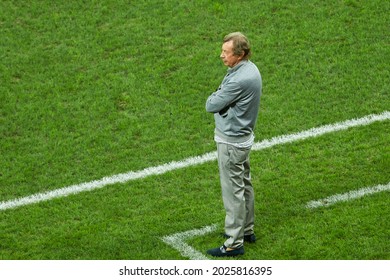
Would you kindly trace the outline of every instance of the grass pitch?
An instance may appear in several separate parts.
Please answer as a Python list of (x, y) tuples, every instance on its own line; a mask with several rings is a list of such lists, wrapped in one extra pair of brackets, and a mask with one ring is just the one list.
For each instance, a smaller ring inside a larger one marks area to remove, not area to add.
[[(204, 105), (207, 97), (219, 84), (227, 70), (219, 60), (221, 41), (225, 34), (240, 30), (249, 37), (253, 50), (252, 61), (258, 65), (263, 77), (264, 86), (259, 119), (256, 132), (256, 141), (390, 110), (390, 76), (389, 19), (390, 3), (386, 1), (161, 1), (5, 1), (0, 2), (0, 136), (0, 200), (4, 201), (94, 180), (110, 175), (138, 170), (214, 151), (212, 115), (205, 112)], [(390, 124), (385, 121), (251, 153), (252, 173), (256, 196), (256, 232), (259, 242), (247, 246), (244, 259), (390, 259), (389, 193), (385, 192), (311, 211), (303, 206), (309, 201), (365, 187), (388, 183)], [(179, 253), (161, 241), (162, 236), (217, 223), (220, 229), (214, 233), (192, 239), (190, 245), (202, 252), (223, 242), (219, 235), (223, 230), (224, 212), (221, 199), (216, 161), (76, 195), (0, 212), (0, 259), (185, 259)]]

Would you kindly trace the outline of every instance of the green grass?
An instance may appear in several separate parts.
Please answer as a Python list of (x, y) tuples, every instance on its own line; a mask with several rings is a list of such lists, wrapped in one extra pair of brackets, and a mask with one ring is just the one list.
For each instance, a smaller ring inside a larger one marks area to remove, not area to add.
[[(310, 128), (390, 110), (390, 93), (389, 2), (383, 1), (183, 1), (6, 1), (0, 2), (0, 202), (97, 179), (119, 173), (137, 170), (214, 151), (212, 115), (204, 111), (205, 98), (218, 86), (227, 70), (219, 60), (221, 41), (225, 34), (239, 30), (248, 35), (253, 49), (252, 61), (258, 65), (263, 77), (264, 86), (256, 137), (257, 141)], [(304, 207), (308, 201), (365, 187), (388, 183), (390, 126), (386, 121), (251, 153), (252, 173), (256, 194), (256, 245), (248, 245), (243, 259), (390, 259), (390, 250), (389, 193), (386, 192), (320, 209), (310, 210)], [(0, 212), (0, 259), (183, 259), (179, 253), (160, 241), (162, 236), (218, 223), (218, 231), (189, 241), (192, 246), (202, 252), (223, 242), (219, 235), (223, 230), (224, 211), (222, 206), (216, 161), (205, 164), (72, 196)]]

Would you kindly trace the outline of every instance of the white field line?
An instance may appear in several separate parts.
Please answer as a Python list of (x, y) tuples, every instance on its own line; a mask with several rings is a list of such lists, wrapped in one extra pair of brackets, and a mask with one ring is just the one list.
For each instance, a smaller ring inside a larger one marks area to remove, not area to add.
[(371, 195), (377, 193), (385, 191), (390, 191), (390, 182), (386, 185), (379, 185), (372, 187), (363, 188), (356, 190), (351, 191), (343, 194), (338, 194), (330, 196), (329, 197), (318, 200), (311, 201), (307, 203), (306, 207), (309, 208), (313, 208), (324, 207), (329, 206), (338, 202), (348, 201), (351, 200), (359, 198), (367, 195)]
[[(162, 240), (167, 244), (179, 251), (182, 256), (187, 257), (191, 260), (205, 260), (208, 258), (186, 243), (187, 240), (196, 236), (203, 235), (212, 232), (216, 230), (216, 225), (210, 225), (212, 226), (207, 226), (201, 229), (191, 230), (185, 232), (177, 233), (167, 236), (163, 237)], [(390, 191), (390, 182), (386, 185), (379, 185), (372, 187), (363, 188), (355, 190), (342, 194), (333, 195), (323, 199), (309, 202), (306, 205), (307, 208), (314, 208), (323, 207), (329, 206), (338, 202), (347, 201), (359, 198), (364, 196), (381, 192), (386, 191)]]
[[(0, 202), (0, 211), (19, 207), (70, 195), (101, 188), (110, 185), (118, 183), (124, 183), (133, 180), (140, 179), (154, 175), (163, 174), (175, 170), (201, 164), (215, 160), (217, 156), (216, 152), (211, 152), (203, 155), (185, 159), (182, 161), (175, 161), (154, 167), (150, 167), (136, 172), (132, 171), (103, 178), (102, 179), (69, 186), (46, 192), (34, 194), (29, 196), (19, 198), (6, 201)], [(362, 118), (349, 120), (342, 122), (322, 126), (297, 133), (279, 136), (270, 139), (255, 143), (252, 150), (260, 150), (272, 147), (276, 145), (284, 144), (313, 137), (321, 136), (321, 135), (337, 131), (345, 130), (354, 127), (368, 125), (375, 122), (384, 121), (390, 119), (390, 111), (384, 111), (384, 113), (368, 115)]]
[(207, 234), (216, 230), (216, 225), (210, 225), (212, 226), (207, 226), (200, 229), (196, 229), (178, 233), (172, 234), (174, 235), (165, 236), (161, 238), (164, 242), (172, 247), (178, 251), (179, 251), (182, 256), (187, 257), (192, 260), (207, 260), (208, 258), (204, 255), (187, 244), (186, 240), (193, 237)]

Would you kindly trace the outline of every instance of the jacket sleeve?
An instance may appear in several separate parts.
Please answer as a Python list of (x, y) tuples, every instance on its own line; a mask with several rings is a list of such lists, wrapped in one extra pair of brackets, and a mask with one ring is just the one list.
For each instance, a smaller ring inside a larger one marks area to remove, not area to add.
[(206, 102), (206, 111), (211, 113), (215, 113), (223, 111), (232, 104), (238, 99), (240, 95), (242, 90), (238, 82), (236, 82), (232, 81), (222, 86), (215, 92), (211, 94), (208, 98)]

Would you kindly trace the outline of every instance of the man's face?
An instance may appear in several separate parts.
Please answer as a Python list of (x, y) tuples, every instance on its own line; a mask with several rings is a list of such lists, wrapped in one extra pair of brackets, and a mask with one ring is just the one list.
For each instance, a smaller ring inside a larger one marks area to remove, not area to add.
[(222, 44), (222, 51), (220, 57), (225, 65), (229, 67), (233, 67), (236, 65), (241, 61), (242, 57), (235, 55), (234, 56), (233, 47), (233, 41), (228, 41)]

